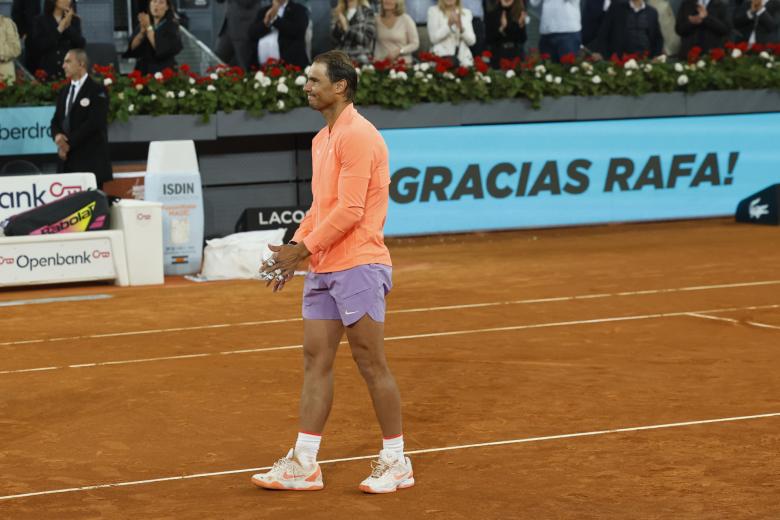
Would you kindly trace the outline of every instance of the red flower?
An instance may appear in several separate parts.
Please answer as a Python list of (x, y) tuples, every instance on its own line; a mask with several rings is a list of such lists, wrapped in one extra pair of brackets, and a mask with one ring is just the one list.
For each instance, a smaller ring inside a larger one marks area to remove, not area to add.
[[(281, 68), (274, 66), (268, 71), (268, 75), (272, 78), (277, 78), (283, 74), (283, 72)], [(270, 63), (271, 59), (269, 59)]]
[(46, 80), (47, 76), (47, 73), (42, 69), (37, 69), (34, 74), (35, 78), (42, 82)]
[(576, 64), (576, 55), (572, 52), (568, 53), (561, 57), (561, 63), (565, 65), (572, 65)]
[(693, 46), (690, 50), (687, 56), (688, 62), (691, 63), (698, 61), (703, 49), (701, 47), (697, 46)]
[(429, 52), (420, 52), (418, 56), (419, 56), (420, 61), (427, 62), (433, 62), (438, 60), (438, 56), (435, 55)]
[(487, 60), (490, 60), (493, 56), (492, 52), (488, 50), (486, 50), (482, 52), (481, 56)]
[(552, 56), (548, 53), (544, 53), (540, 54), (540, 59), (543, 61), (549, 60), (551, 57)]
[(709, 54), (712, 61), (717, 62), (721, 60), (725, 57), (725, 52), (723, 49), (719, 48), (715, 48), (710, 50)]
[(176, 76), (176, 74), (170, 67), (166, 67), (162, 72), (163, 76), (163, 81), (168, 81), (172, 79)]
[(189, 65), (185, 63), (180, 65), (179, 68), (180, 71), (186, 74), (189, 74), (191, 71), (191, 69)]
[(4, 89), (6, 88), (6, 84), (2, 81), (0, 81), (0, 90)]
[(488, 71), (489, 67), (487, 63), (481, 59), (477, 58), (479, 59), (476, 59), (474, 65), (476, 70), (481, 73), (485, 73)]
[(754, 53), (759, 54), (764, 51), (768, 48), (766, 45), (759, 43), (755, 43), (750, 47), (750, 51)]
[(376, 70), (381, 72), (389, 69), (391, 65), (391, 60), (388, 58), (389, 59), (381, 60), (374, 62), (374, 66)]
[(736, 43), (736, 48), (738, 48), (741, 52), (745, 53), (749, 50), (749, 46), (748, 42), (743, 42)]
[(469, 69), (463, 66), (461, 66), (457, 68), (456, 73), (458, 76), (463, 77), (467, 76), (469, 73)]

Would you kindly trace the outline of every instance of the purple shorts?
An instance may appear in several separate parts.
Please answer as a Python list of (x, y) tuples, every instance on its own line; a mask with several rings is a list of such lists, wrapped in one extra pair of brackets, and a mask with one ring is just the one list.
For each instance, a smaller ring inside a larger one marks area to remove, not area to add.
[(302, 311), (303, 319), (316, 319), (341, 320), (345, 326), (351, 325), (367, 314), (375, 321), (384, 323), (385, 311), (385, 297), (392, 289), (392, 270), (389, 266), (381, 264), (366, 264), (342, 271), (327, 273), (307, 273), (305, 277)]

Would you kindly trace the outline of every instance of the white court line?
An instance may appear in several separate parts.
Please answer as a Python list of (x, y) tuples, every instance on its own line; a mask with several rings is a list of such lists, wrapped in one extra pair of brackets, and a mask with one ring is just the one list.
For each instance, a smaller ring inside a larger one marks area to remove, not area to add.
[[(452, 446), (405, 451), (407, 455), (413, 455), (466, 449), (538, 442), (573, 438), (662, 429), (729, 422), (752, 420), (776, 417), (780, 417), (780, 412), (753, 415), (690, 421), (620, 428), (516, 439)], [(0, 500), (8, 500), (38, 496), (87, 491), (101, 489), (139, 485), (181, 480), (185, 480), (254, 472), (269, 470), (270, 466), (232, 470), (132, 481), (50, 490), (12, 495), (0, 496)], [(334, 459), (317, 462), (321, 464), (330, 464), (370, 459), (376, 459), (376, 454)]]
[(20, 300), (0, 301), (0, 307), (19, 306), (26, 305), (69, 302), (82, 301), (92, 301), (113, 298), (113, 295), (107, 294), (95, 294), (93, 295), (71, 296)]
[(711, 316), (699, 313), (689, 313), (689, 315), (694, 317), (718, 321), (723, 321), (738, 324), (744, 323), (745, 324), (761, 328), (765, 328), (769, 329), (780, 330), (780, 326), (771, 325), (763, 323), (751, 321), (746, 321), (742, 322), (738, 320), (730, 318)]
[[(500, 332), (566, 326), (652, 319), (671, 317), (688, 316), (707, 313), (722, 312), (730, 312), (746, 310), (756, 310), (780, 308), (780, 304), (770, 305), (724, 308), (695, 311), (689, 311), (591, 319), (583, 320), (555, 322), (475, 329), (450, 331), (386, 337), (385, 341), (391, 341), (437, 337), (494, 332)], [(73, 368), (81, 368), (142, 363), (146, 362), (176, 360), (208, 357), (212, 356), (254, 353), (284, 350), (300, 349), (303, 345), (288, 345), (286, 346), (266, 347), (217, 352), (213, 353), (202, 353), (138, 359), (77, 364), (55, 367), (49, 367), (0, 371), (0, 375), (4, 375)]]
[[(694, 291), (774, 285), (780, 284), (780, 280), (761, 281), (685, 287), (636, 291), (567, 296), (536, 299), (517, 300), (419, 308), (387, 310), (387, 314), (395, 314), (451, 310), (498, 306), (559, 302), (606, 298)], [(0, 342), (0, 346), (6, 346), (74, 340), (92, 339), (177, 332), (249, 326), (302, 321), (301, 317), (295, 318), (195, 326), (144, 330), (74, 336)]]

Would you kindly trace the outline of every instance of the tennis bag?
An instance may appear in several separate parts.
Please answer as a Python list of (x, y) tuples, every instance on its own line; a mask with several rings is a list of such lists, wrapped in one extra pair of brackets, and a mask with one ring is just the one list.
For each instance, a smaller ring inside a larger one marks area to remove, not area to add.
[(79, 232), (108, 229), (110, 224), (109, 198), (104, 192), (97, 190), (89, 190), (71, 194), (51, 203), (43, 205), (13, 216), (0, 223), (0, 232), (6, 236), (36, 235)]

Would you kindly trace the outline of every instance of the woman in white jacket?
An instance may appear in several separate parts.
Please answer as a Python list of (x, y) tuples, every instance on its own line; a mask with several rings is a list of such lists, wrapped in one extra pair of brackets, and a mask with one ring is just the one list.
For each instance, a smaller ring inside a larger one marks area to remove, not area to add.
[(456, 56), (461, 66), (473, 66), (473, 58), (469, 47), (475, 44), (476, 38), (472, 24), (472, 14), (468, 9), (462, 8), (460, 0), (438, 0), (438, 4), (429, 8), (427, 16), (427, 26), (428, 34), (431, 44), (431, 52), (439, 56)]

